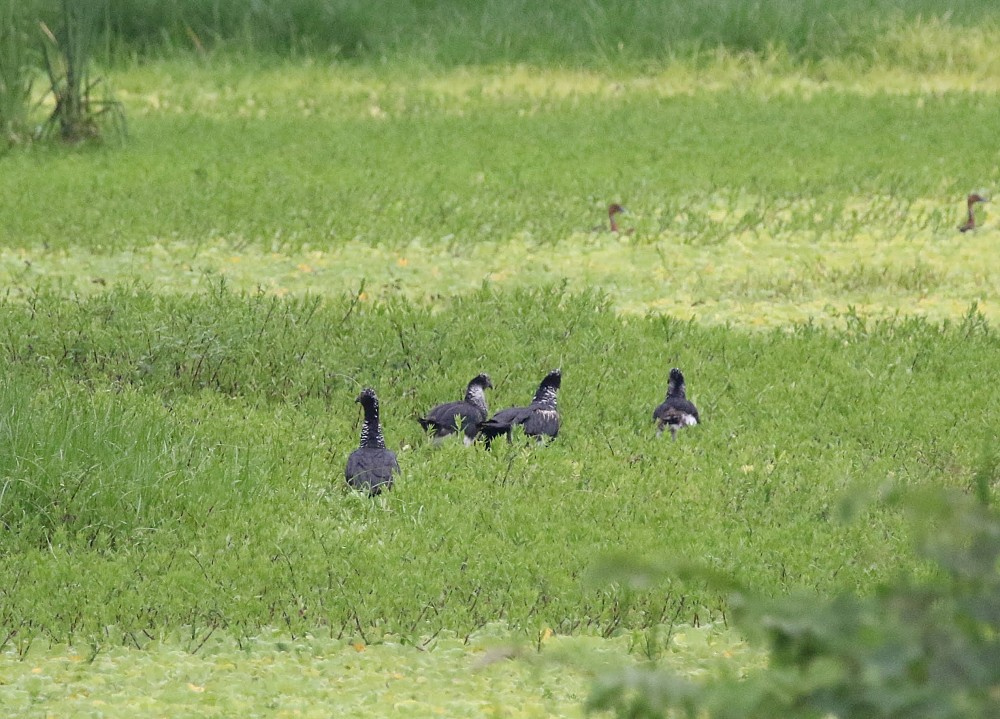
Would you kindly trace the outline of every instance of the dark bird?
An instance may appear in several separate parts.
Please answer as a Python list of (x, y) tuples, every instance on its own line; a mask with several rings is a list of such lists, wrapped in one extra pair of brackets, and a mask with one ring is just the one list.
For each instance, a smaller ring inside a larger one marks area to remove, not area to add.
[(989, 200), (975, 192), (967, 196), (967, 208), (968, 210), (966, 222), (958, 228), (962, 233), (972, 230), (976, 228), (976, 222), (974, 212), (974, 205), (978, 203), (984, 203)]
[(400, 472), (395, 452), (387, 449), (385, 443), (379, 419), (379, 403), (374, 390), (366, 387), (358, 396), (355, 401), (361, 404), (364, 410), (364, 419), (360, 435), (360, 446), (350, 454), (346, 465), (345, 474), (347, 483), (354, 489), (367, 492), (370, 497), (392, 488), (393, 475)]
[(480, 426), (480, 432), (489, 447), (493, 439), (502, 434), (506, 434), (508, 441), (512, 441), (512, 431), (515, 425), (521, 425), (526, 435), (537, 439), (541, 443), (547, 438), (555, 438), (559, 431), (560, 419), (557, 407), (557, 394), (561, 384), (561, 370), (555, 369), (548, 373), (539, 386), (530, 405), (526, 407), (515, 407), (502, 410)]
[(698, 411), (692, 402), (687, 399), (685, 393), (685, 382), (682, 372), (674, 367), (670, 372), (666, 396), (664, 401), (653, 411), (653, 418), (657, 425), (657, 436), (660, 436), (665, 428), (669, 427), (673, 439), (675, 440), (677, 431), (682, 427), (696, 425), (699, 421)]
[(618, 203), (614, 203), (609, 206), (608, 211), (610, 226), (610, 230), (613, 234), (620, 231), (615, 218), (617, 214), (623, 213), (627, 213), (627, 209)]
[(429, 410), (425, 416), (417, 419), (425, 431), (432, 430), (436, 441), (462, 430), (465, 444), (470, 445), (474, 442), (480, 426), (486, 419), (489, 412), (484, 390), (494, 387), (488, 374), (479, 374), (468, 383), (464, 400), (440, 404)]

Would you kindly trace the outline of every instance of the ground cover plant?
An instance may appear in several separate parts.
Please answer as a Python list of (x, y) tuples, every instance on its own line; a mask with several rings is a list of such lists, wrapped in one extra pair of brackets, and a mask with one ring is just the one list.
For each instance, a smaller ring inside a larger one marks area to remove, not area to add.
[[(4, 663), (0, 671), (7, 714), (27, 716), (43, 707), (54, 714), (80, 716), (98, 713), (106, 717), (160, 716), (166, 711), (193, 716), (212, 715), (324, 717), (332, 708), (375, 716), (495, 716), (533, 718), (557, 716), (584, 717), (582, 702), (592, 674), (613, 662), (629, 661), (629, 637), (608, 640), (591, 637), (545, 636), (536, 648), (511, 644), (507, 628), (492, 627), (469, 642), (444, 633), (421, 650), (389, 640), (368, 646), (360, 642), (350, 645), (319, 637), (293, 641), (281, 632), (268, 632), (240, 645), (220, 633), (206, 640), (195, 653), (181, 650), (189, 638), (177, 635), (140, 649), (110, 645), (95, 653), (92, 648), (59, 646), (33, 649), (28, 660)], [(751, 666), (762, 661), (733, 636), (708, 628), (679, 628), (673, 636), (675, 652), (664, 656), (664, 663), (687, 675), (714, 668), (723, 652)]]

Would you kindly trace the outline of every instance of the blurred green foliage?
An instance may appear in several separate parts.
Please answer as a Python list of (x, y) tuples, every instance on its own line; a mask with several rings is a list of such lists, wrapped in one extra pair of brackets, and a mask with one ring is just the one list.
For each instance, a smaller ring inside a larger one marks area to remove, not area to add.
[[(976, 476), (976, 497), (940, 489), (892, 493), (886, 500), (904, 507), (912, 520), (910, 526), (921, 555), (931, 563), (930, 571), (905, 572), (865, 594), (837, 593), (830, 598), (798, 594), (770, 599), (750, 590), (734, 591), (729, 600), (731, 622), (770, 652), (768, 668), (699, 683), (650, 667), (609, 672), (596, 682), (587, 706), (593, 711), (612, 710), (620, 717), (666, 717), (676, 710), (691, 718), (744, 719), (774, 717), (869, 717), (875, 719), (985, 719), (1000, 714), (1000, 513), (990, 504), (1000, 480), (995, 453), (986, 451)], [(654, 576), (675, 576), (675, 569), (617, 562), (598, 574), (646, 586)]]

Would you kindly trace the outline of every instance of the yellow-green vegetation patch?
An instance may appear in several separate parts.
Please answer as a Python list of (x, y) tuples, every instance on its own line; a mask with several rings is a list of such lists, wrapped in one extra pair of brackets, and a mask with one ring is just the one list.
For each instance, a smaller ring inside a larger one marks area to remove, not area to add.
[[(35, 646), (20, 657), (12, 650), (0, 654), (0, 700), (7, 715), (134, 717), (184, 716), (189, 717), (328, 717), (335, 714), (374, 717), (583, 717), (582, 706), (595, 671), (639, 662), (634, 638), (561, 637), (542, 627), (533, 646), (503, 638), (506, 632), (495, 627), (465, 638), (443, 633), (420, 646), (402, 644), (390, 636), (374, 644), (310, 637), (293, 639), (274, 630), (237, 642), (219, 635), (193, 641), (179, 638), (146, 643), (142, 649), (126, 646), (85, 647), (61, 645)], [(688, 677), (708, 677), (725, 665), (740, 671), (763, 664), (763, 655), (748, 648), (735, 633), (716, 627), (676, 627), (656, 653), (660, 664)]]
[(500, 107), (513, 105), (537, 112), (548, 102), (599, 100), (612, 103), (643, 96), (665, 98), (739, 91), (763, 97), (781, 95), (809, 98), (819, 93), (934, 95), (959, 92), (995, 95), (1000, 89), (1000, 60), (994, 50), (1000, 38), (996, 29), (957, 28), (933, 21), (896, 27), (881, 40), (886, 58), (906, 58), (862, 67), (850, 59), (826, 59), (814, 64), (795, 63), (779, 52), (769, 55), (738, 54), (722, 49), (696, 60), (654, 64), (644, 69), (595, 70), (523, 65), (448, 68), (414, 65), (351, 65), (323, 62), (312, 58), (297, 62), (287, 61), (249, 73), (244, 65), (222, 60), (208, 65), (182, 61), (154, 63), (116, 72), (113, 77), (117, 93), (133, 115), (181, 114), (262, 119), (272, 116), (294, 116), (319, 121), (348, 117), (375, 120), (428, 113), (463, 114), (489, 105)]
[[(179, 241), (154, 243), (123, 252), (97, 253), (81, 247), (0, 249), (0, 281), (17, 295), (45, 282), (88, 294), (117, 284), (146, 283), (162, 292), (192, 292), (204, 286), (206, 277), (222, 277), (235, 288), (281, 295), (306, 294), (334, 297), (354, 291), (362, 302), (398, 296), (432, 303), (476, 290), (485, 283), (499, 288), (530, 287), (565, 281), (570, 289), (605, 291), (619, 310), (626, 313), (663, 312), (685, 319), (759, 327), (807, 321), (834, 323), (851, 311), (874, 317), (906, 314), (937, 320), (962, 317), (974, 303), (989, 320), (1000, 319), (1000, 264), (985, 261), (1000, 240), (996, 222), (991, 217), (975, 232), (960, 235), (952, 226), (962, 217), (958, 204), (922, 199), (900, 210), (885, 198), (854, 198), (845, 204), (849, 209), (829, 218), (829, 209), (807, 202), (768, 214), (764, 198), (733, 197), (731, 203), (716, 201), (704, 222), (685, 212), (665, 217), (663, 207), (644, 208), (628, 218), (636, 233), (579, 232), (560, 238), (546, 238), (544, 231), (526, 232), (502, 241), (462, 242), (457, 238), (414, 239), (402, 246), (386, 247), (354, 239), (321, 248), (287, 248), (278, 243), (270, 253), (232, 238), (216, 237), (196, 245)], [(803, 213), (816, 224), (812, 229), (803, 228)]]

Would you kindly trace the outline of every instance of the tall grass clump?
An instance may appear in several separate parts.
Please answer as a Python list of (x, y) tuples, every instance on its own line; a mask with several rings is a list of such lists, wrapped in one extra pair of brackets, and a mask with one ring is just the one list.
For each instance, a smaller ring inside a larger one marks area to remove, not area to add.
[(57, 130), (60, 138), (68, 143), (99, 138), (102, 133), (101, 124), (104, 123), (121, 136), (125, 134), (124, 113), (120, 104), (108, 96), (95, 97), (94, 93), (101, 85), (101, 79), (92, 80), (90, 73), (96, 48), (106, 16), (108, 0), (62, 0), (60, 22), (55, 32), (42, 22), (41, 27), (47, 42), (43, 44), (43, 58), (54, 106), (42, 132), (49, 135)]
[(204, 510), (197, 505), (211, 495), (216, 511), (259, 490), (260, 469), (246, 465), (220, 445), (199, 443), (161, 407), (144, 402), (133, 392), (101, 388), (91, 391), (71, 383), (56, 382), (41, 392), (29, 374), (0, 380), (0, 432), (5, 450), (0, 459), (0, 533), (17, 532), (21, 541), (42, 546), (63, 542), (108, 550), (130, 544), (146, 533), (173, 532), (198, 521)]
[(376, 10), (357, 0), (334, 2), (303, 0), (248, 2), (228, 0), (206, 3), (177, 0), (167, 3), (144, 0), (114, 2), (108, 28), (113, 45), (126, 53), (137, 53), (143, 56), (221, 50), (250, 53), (306, 55), (311, 54), (341, 58), (355, 58), (370, 53), (373, 47), (372, 38), (383, 38), (388, 29), (385, 17), (397, 22), (411, 16), (405, 2), (398, 6), (376, 2)]
[(26, 15), (22, 4), (16, 0), (0, 0), (0, 143), (17, 144), (25, 140), (30, 134), (30, 122), (31, 92), (34, 78), (33, 61), (27, 30)]

